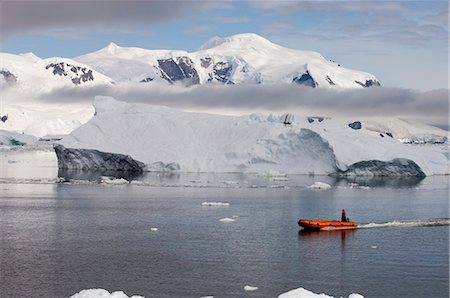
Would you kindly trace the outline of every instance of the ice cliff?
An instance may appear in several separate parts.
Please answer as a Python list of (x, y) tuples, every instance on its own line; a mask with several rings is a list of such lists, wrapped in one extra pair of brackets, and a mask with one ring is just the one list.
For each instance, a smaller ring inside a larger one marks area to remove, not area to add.
[(109, 97), (97, 97), (94, 102), (96, 112), (94, 117), (55, 145), (59, 167), (71, 169), (112, 169), (128, 171), (172, 171), (195, 172), (264, 172), (274, 170), (286, 173), (307, 174), (324, 174), (378, 176), (419, 176), (437, 174), (449, 174), (449, 160), (441, 147), (428, 145), (424, 146), (405, 144), (390, 136), (383, 136), (371, 126), (367, 130), (364, 120), (358, 130), (349, 126), (356, 119), (342, 119), (295, 117), (291, 124), (283, 124), (285, 116), (265, 116), (258, 114), (237, 117), (199, 113), (185, 112), (165, 107), (121, 102)]

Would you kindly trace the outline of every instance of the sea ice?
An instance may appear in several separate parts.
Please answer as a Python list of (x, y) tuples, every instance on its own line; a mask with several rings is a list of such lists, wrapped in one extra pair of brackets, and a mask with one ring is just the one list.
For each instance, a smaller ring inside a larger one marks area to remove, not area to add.
[(120, 185), (129, 184), (129, 182), (125, 179), (124, 178), (116, 179), (113, 177), (102, 176), (100, 179), (100, 183), (104, 184), (115, 185)]
[(258, 290), (258, 287), (247, 285), (245, 285), (244, 288), (245, 291), (254, 291)]
[[(333, 296), (330, 296), (323, 293), (319, 294), (314, 293), (303, 288), (298, 288), (282, 294), (277, 297), (280, 298), (333, 298)], [(362, 295), (353, 293), (348, 296), (348, 298), (364, 298)]]
[(320, 189), (322, 190), (329, 189), (332, 187), (329, 184), (321, 182), (315, 182), (315, 183), (307, 187), (310, 189)]
[(204, 206), (219, 207), (226, 207), (230, 206), (230, 204), (225, 202), (204, 202), (200, 205)]
[(86, 289), (69, 297), (72, 298), (144, 298), (143, 296), (139, 296), (135, 295), (130, 297), (126, 295), (123, 291), (117, 291), (110, 293), (106, 290), (102, 289)]
[(224, 218), (220, 219), (220, 221), (226, 223), (230, 223), (235, 221), (235, 219), (229, 218)]

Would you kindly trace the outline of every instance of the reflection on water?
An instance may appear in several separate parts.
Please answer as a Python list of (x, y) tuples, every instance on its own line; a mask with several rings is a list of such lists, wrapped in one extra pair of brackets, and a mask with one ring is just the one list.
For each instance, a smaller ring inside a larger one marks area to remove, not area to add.
[(96, 183), (100, 181), (102, 176), (114, 177), (118, 179), (122, 178), (137, 184), (150, 186), (213, 187), (252, 188), (254, 187), (285, 188), (306, 187), (318, 181), (330, 184), (334, 188), (372, 188), (376, 187), (397, 188), (413, 188), (417, 187), (431, 189), (440, 188), (448, 188), (448, 176), (437, 176), (424, 178), (410, 177), (397, 178), (393, 177), (367, 177), (341, 178), (326, 176), (296, 175), (274, 176), (269, 173), (252, 174), (236, 173), (187, 173), (153, 172), (135, 173), (120, 171), (96, 171), (58, 170), (56, 155), (51, 149), (45, 148), (38, 150), (27, 150), (23, 148), (7, 150), (3, 148), (0, 152), (0, 183), (39, 183), (39, 179), (46, 183), (59, 181), (68, 182), (79, 180), (84, 180)]
[(347, 240), (352, 240), (355, 235), (357, 231), (356, 229), (338, 230), (316, 230), (302, 229), (298, 231), (299, 240), (317, 242), (318, 246), (321, 242), (340, 241), (341, 247), (341, 252), (344, 252)]
[(135, 172), (124, 171), (102, 170), (93, 171), (83, 170), (76, 170), (62, 169), (58, 169), (58, 178), (62, 178), (66, 181), (78, 180), (95, 181), (99, 181), (102, 176), (113, 177), (119, 179), (123, 178), (129, 181), (139, 178), (142, 174)]
[(403, 188), (414, 187), (420, 184), (424, 177), (414, 177), (416, 176), (410, 177), (367, 177), (361, 176), (363, 177), (341, 177), (343, 178), (336, 177), (335, 184), (339, 184), (339, 183), (343, 182), (347, 184), (356, 184), (361, 186), (378, 187)]

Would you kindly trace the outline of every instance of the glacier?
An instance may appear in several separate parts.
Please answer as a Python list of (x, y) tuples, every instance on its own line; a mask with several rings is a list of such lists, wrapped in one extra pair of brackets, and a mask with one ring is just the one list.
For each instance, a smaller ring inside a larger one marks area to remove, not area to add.
[[(58, 158), (58, 166), (62, 169), (102, 169), (126, 171), (232, 172), (261, 173), (276, 171), (288, 174), (305, 174), (359, 176), (413, 176), (417, 177), (436, 174), (449, 174), (449, 160), (444, 149), (438, 146), (422, 146), (405, 144), (392, 137), (380, 137), (380, 133), (361, 119), (362, 128), (355, 130), (348, 126), (354, 119), (323, 118), (319, 121), (310, 122), (307, 117), (295, 116), (295, 120), (290, 124), (283, 124), (284, 116), (254, 114), (242, 116), (230, 116), (202, 113), (186, 112), (162, 106), (122, 102), (110, 97), (99, 96), (94, 99), (95, 115), (86, 123), (54, 145)], [(395, 136), (396, 131), (389, 127)]]

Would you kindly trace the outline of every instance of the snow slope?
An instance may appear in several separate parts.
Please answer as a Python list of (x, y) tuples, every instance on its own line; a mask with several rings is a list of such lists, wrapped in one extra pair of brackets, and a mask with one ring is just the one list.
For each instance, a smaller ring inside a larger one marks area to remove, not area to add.
[[(287, 126), (283, 124), (284, 117), (266, 116), (255, 114), (240, 117), (184, 112), (165, 107), (121, 102), (109, 97), (96, 97), (94, 104), (97, 115), (59, 142), (63, 147), (56, 147), (60, 167), (77, 168), (95, 168), (104, 161), (111, 160), (110, 153), (119, 154), (146, 164), (145, 170), (199, 172), (266, 172), (273, 170), (285, 173), (310, 174), (323, 174), (342, 173), (352, 175), (382, 175), (388, 172), (377, 172), (373, 170), (374, 165), (379, 167), (374, 161), (384, 162), (383, 166), (393, 171), (395, 175), (420, 175), (445, 174), (449, 172), (449, 160), (441, 149), (437, 147), (410, 145), (404, 144), (393, 138), (381, 136), (376, 132), (366, 129), (363, 122), (361, 129), (353, 129), (347, 125), (353, 121), (344, 119), (308, 119), (304, 117), (296, 117), (292, 124)], [(363, 168), (353, 166), (362, 161), (369, 161)], [(111, 167), (115, 167), (123, 161), (116, 158)], [(71, 156), (78, 156), (74, 162), (68, 162)], [(63, 153), (65, 147), (76, 151)], [(131, 166), (128, 159), (125, 166)], [(403, 169), (409, 173), (402, 173)]]
[(40, 137), (47, 135), (51, 135), (68, 134), (91, 118), (94, 113), (94, 108), (90, 105), (86, 103), (78, 103), (56, 104), (48, 102), (24, 101), (14, 103), (2, 103), (2, 116), (8, 116), (6, 122), (0, 121), (0, 130), (8, 130)]
[(0, 53), (0, 87), (4, 88), (13, 87), (17, 92), (40, 93), (46, 93), (59, 88), (91, 87), (101, 85), (111, 85), (112, 79), (91, 69), (91, 67), (71, 59), (55, 57), (46, 59), (41, 59), (31, 53), (17, 55), (5, 53)]
[(361, 88), (380, 84), (374, 75), (364, 72), (347, 69), (333, 62), (326, 59), (319, 53), (310, 51), (300, 51), (279, 46), (256, 34), (246, 33), (223, 38), (214, 37), (194, 52), (170, 50), (149, 50), (138, 48), (132, 48), (120, 47), (112, 43), (99, 51), (76, 57), (76, 60), (91, 66), (98, 71), (118, 81), (163, 81), (171, 83), (181, 82), (187, 85), (210, 83), (232, 84), (247, 83), (296, 83), (312, 87), (332, 87)]

